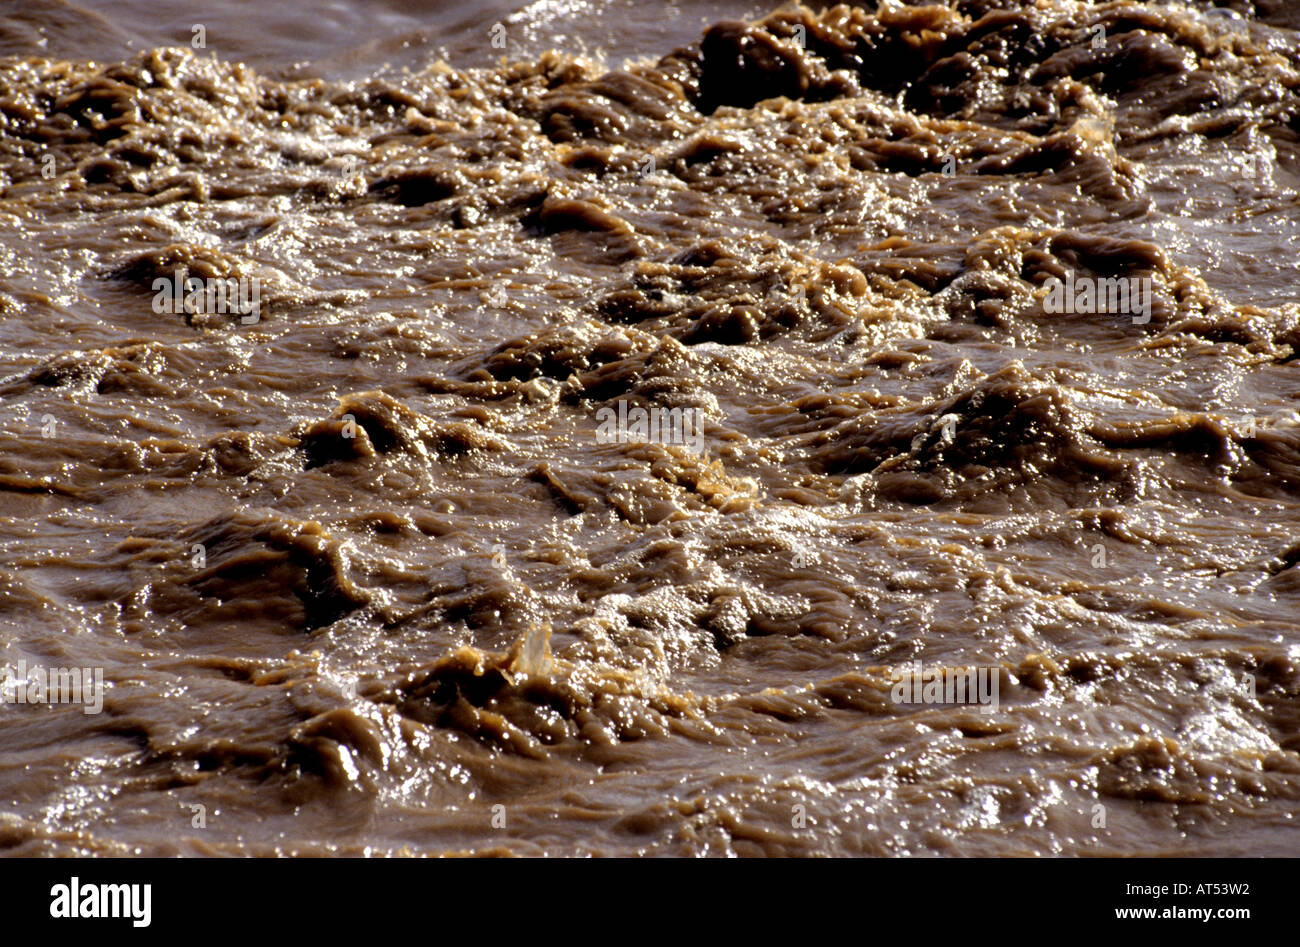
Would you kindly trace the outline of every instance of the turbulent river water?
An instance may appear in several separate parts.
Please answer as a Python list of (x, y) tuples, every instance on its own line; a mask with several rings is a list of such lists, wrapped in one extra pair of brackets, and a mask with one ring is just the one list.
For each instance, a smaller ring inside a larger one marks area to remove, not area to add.
[[(0, 659), (0, 851), (10, 854), (1282, 855), (1300, 850), (1300, 197), (1300, 11), (1282, 0), (1213, 4), (989, 0), (823, 7), (644, 2), (207, 4), (31, 1), (4, 5), (0, 20)], [(41, 697), (39, 669), (66, 675)]]

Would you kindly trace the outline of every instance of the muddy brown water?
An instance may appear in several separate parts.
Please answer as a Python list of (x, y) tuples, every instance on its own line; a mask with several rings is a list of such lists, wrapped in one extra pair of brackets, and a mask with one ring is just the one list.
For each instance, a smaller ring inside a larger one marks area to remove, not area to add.
[[(525, 6), (377, 3), (212, 6), (200, 49), (180, 3), (11, 3), (0, 18), (0, 665), (103, 669), (102, 713), (74, 703), (0, 705), (0, 846), (7, 855), (86, 854), (1285, 855), (1300, 848), (1300, 375), (1299, 22), (1286, 3), (998, 2), (815, 8), (574, 0)], [(997, 704), (895, 700), (901, 668), (984, 669), (997, 683)], [(641, 410), (698, 423), (698, 445), (601, 433), (610, 412)], [(177, 278), (258, 291), (257, 311), (182, 304), (157, 287)]]

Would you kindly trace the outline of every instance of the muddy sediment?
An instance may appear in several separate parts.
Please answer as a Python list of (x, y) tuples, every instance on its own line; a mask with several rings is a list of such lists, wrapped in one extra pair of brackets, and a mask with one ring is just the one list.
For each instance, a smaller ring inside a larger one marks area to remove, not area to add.
[[(0, 848), (11, 854), (1000, 854), (1293, 855), (1300, 807), (1300, 273), (1300, 25), (1284, 3), (954, 2), (783, 8), (757, 21), (715, 21), (696, 42), (613, 66), (565, 51), (353, 78), (292, 78), (187, 48), (154, 48), (117, 61), (35, 57), (5, 44), (0, 86), (0, 662), (103, 668), (108, 685), (99, 715), (68, 706), (0, 706)], [(991, 670), (999, 705), (895, 700), (898, 668)], [(686, 420), (699, 438), (602, 436), (611, 417)], [(239, 295), (256, 280), (258, 307), (183, 305), (190, 279)]]

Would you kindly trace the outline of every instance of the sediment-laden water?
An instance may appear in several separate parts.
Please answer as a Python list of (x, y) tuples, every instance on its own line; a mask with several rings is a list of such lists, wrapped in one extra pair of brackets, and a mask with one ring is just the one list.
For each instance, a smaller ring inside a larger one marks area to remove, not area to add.
[[(99, 713), (84, 700), (0, 705), (0, 845), (7, 854), (1002, 854), (1285, 855), (1300, 844), (1300, 262), (1300, 16), (1285, 4), (953, 0), (948, 6), (788, 7), (755, 21), (740, 6), (576, 2), (402, 12), (381, 4), (322, 6), (300, 33), (284, 11), (247, 24), (218, 9), (196, 48), (188, 13), (44, 3), (0, 20), (0, 665), (102, 671)], [(950, 682), (966, 670), (979, 699), (902, 683)]]

